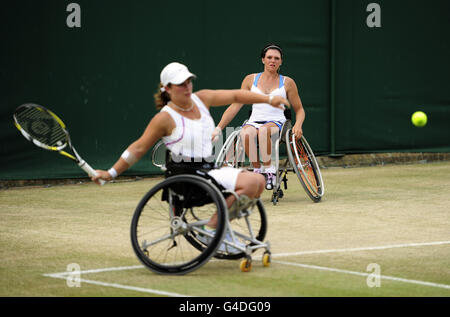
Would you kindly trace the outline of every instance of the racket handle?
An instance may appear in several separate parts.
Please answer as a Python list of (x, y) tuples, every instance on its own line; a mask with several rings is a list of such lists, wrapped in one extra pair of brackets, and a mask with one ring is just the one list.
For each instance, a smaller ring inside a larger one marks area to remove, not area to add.
[[(97, 176), (97, 172), (87, 163), (85, 161), (81, 161), (78, 165), (79, 165), (81, 169), (82, 169), (90, 176)], [(102, 179), (99, 179), (99, 184), (103, 186), (105, 183), (106, 182)]]

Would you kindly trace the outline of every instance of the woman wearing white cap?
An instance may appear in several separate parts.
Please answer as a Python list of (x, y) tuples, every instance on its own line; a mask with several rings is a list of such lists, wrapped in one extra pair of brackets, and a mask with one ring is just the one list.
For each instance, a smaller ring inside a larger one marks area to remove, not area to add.
[[(271, 161), (271, 137), (273, 133), (278, 133), (286, 119), (282, 109), (271, 107), (265, 102), (261, 103), (257, 103), (252, 105), (252, 113), (249, 119), (243, 127), (242, 132), (246, 153), (252, 163), (255, 172), (266, 174), (267, 183), (266, 188), (273, 189), (273, 183), (276, 177), (276, 171)], [(305, 114), (295, 81), (291, 78), (278, 73), (282, 62), (283, 55), (280, 46), (273, 44), (269, 44), (264, 47), (261, 52), (261, 59), (264, 66), (264, 71), (260, 73), (255, 73), (247, 75), (242, 82), (241, 88), (268, 96), (281, 96), (289, 100), (296, 114), (296, 122), (292, 129), (293, 134), (299, 139), (302, 135), (302, 125), (305, 118)], [(242, 107), (242, 103), (237, 102), (230, 105), (224, 113), (221, 120), (212, 135), (214, 139), (231, 121), (236, 115)], [(258, 138), (260, 146), (261, 158), (264, 166), (261, 166), (256, 150), (256, 137)], [(261, 146), (264, 143), (265, 147)]]
[[(199, 158), (205, 160), (212, 155), (212, 149), (211, 134), (215, 127), (214, 122), (209, 112), (209, 106), (227, 105), (231, 103), (267, 103), (275, 107), (280, 107), (284, 104), (289, 105), (288, 101), (280, 96), (268, 96), (244, 90), (201, 90), (194, 93), (191, 79), (196, 77), (185, 65), (175, 62), (167, 65), (162, 71), (160, 77), (161, 81), (160, 89), (155, 96), (155, 101), (158, 108), (162, 107), (161, 111), (152, 118), (142, 135), (127, 148), (112, 168), (107, 171), (97, 170), (98, 176), (91, 179), (98, 183), (98, 179), (109, 180), (122, 173), (143, 157), (146, 152), (161, 138), (169, 150), (174, 154), (190, 158)], [(212, 177), (226, 189), (233, 190), (239, 195), (244, 194), (251, 198), (258, 198), (264, 189), (265, 181), (261, 175), (229, 167), (224, 167), (208, 172)], [(226, 200), (229, 208), (235, 199), (231, 194)], [(213, 218), (208, 226), (212, 227), (216, 226)]]

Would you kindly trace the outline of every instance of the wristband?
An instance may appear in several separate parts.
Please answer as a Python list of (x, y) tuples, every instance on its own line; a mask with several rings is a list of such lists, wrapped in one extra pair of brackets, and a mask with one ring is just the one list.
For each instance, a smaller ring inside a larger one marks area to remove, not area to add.
[(113, 179), (117, 177), (118, 175), (117, 171), (113, 168), (115, 167), (113, 167), (109, 169), (108, 172), (111, 176)]
[(270, 95), (269, 98), (269, 102), (267, 102), (271, 105), (272, 105), (272, 101), (274, 96), (272, 95)]

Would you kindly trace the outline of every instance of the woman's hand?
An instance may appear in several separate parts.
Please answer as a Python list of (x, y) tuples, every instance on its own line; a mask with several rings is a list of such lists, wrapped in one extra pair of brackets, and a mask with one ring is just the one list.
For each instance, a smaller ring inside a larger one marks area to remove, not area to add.
[(301, 124), (297, 124), (297, 123), (293, 126), (292, 131), (292, 133), (295, 135), (296, 139), (300, 139), (302, 137), (303, 133)]
[(218, 126), (217, 126), (212, 133), (211, 141), (214, 142), (216, 142), (221, 134), (222, 133), (222, 129)]
[(92, 178), (90, 179), (96, 183), (96, 184), (101, 185), (99, 180), (101, 179), (107, 181), (108, 181), (112, 180), (112, 176), (106, 171), (102, 170), (96, 170), (97, 176), (90, 177)]
[(270, 96), (269, 99), (269, 104), (277, 108), (284, 109), (284, 105), (285, 105), (289, 108), (290, 108), (290, 104), (288, 100), (280, 96)]

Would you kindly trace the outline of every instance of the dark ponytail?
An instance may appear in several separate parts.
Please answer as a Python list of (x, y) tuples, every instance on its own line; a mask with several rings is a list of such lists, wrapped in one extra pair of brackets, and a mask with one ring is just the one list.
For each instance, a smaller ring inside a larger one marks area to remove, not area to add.
[(169, 94), (165, 91), (161, 91), (161, 88), (163, 88), (163, 86), (161, 82), (158, 86), (157, 92), (154, 94), (154, 98), (156, 109), (159, 110), (163, 108), (170, 100), (170, 98)]

